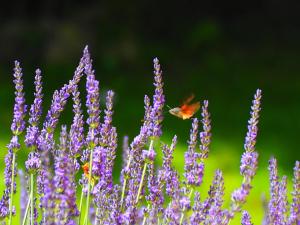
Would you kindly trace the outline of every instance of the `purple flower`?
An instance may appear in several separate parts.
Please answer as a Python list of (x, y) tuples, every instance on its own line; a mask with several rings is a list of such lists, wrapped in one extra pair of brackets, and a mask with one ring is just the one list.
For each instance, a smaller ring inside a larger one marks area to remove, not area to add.
[(104, 147), (105, 160), (104, 161), (104, 173), (102, 178), (106, 184), (107, 185), (112, 185), (112, 175), (115, 157), (116, 157), (117, 139), (117, 135), (116, 128), (112, 126), (113, 104), (113, 98), (114, 94), (112, 91), (108, 91), (106, 99), (106, 107), (104, 119), (104, 123), (101, 125), (100, 134), (100, 145)]
[(251, 117), (249, 121), (248, 122), (248, 131), (246, 136), (245, 141), (244, 147), (246, 151), (255, 151), (256, 138), (258, 130), (257, 126), (259, 117), (259, 113), (261, 109), (260, 106), (262, 94), (261, 96), (261, 91), (259, 88), (256, 92), (256, 93), (254, 96), (253, 104), (251, 108)]
[(4, 220), (9, 214), (9, 194), (7, 190), (8, 190), (7, 188), (4, 192), (4, 193), (0, 201), (0, 221)]
[(11, 129), (14, 135), (18, 135), (22, 133), (22, 132), (25, 128), (25, 123), (24, 118), (26, 114), (27, 108), (26, 104), (25, 106), (25, 101), (23, 89), (22, 73), (22, 69), (20, 67), (20, 63), (17, 61), (15, 61), (14, 75), (15, 79), (14, 80), (16, 92), (15, 90), (15, 100), (13, 121), (11, 127)]
[(76, 205), (76, 194), (74, 174), (75, 171), (72, 159), (67, 151), (68, 142), (67, 137), (67, 131), (65, 126), (63, 126), (60, 138), (60, 145), (59, 149), (55, 158), (55, 174), (53, 180), (55, 189), (56, 197), (56, 205), (59, 209), (58, 214), (56, 218), (59, 222), (59, 224), (65, 224), (70, 222), (70, 221), (74, 222), (73, 217), (77, 216), (79, 212)]
[(199, 147), (201, 152), (201, 159), (204, 159), (208, 157), (209, 147), (211, 140), (211, 126), (210, 115), (208, 111), (208, 102), (209, 101), (205, 100), (202, 107), (202, 111), (201, 116), (202, 114), (202, 119), (201, 121), (203, 125), (203, 130), (204, 131), (200, 132), (200, 141), (201, 143)]
[(87, 92), (86, 102), (87, 112), (89, 116), (87, 123), (89, 125), (89, 129), (87, 139), (87, 145), (88, 143), (92, 149), (95, 146), (96, 138), (98, 131), (96, 128), (98, 128), (100, 124), (100, 119), (99, 98), (99, 83), (95, 78), (94, 70), (92, 68), (92, 60), (91, 60), (89, 55), (87, 55), (85, 59), (85, 66), (84, 71), (87, 76), (86, 88)]
[(287, 197), (287, 177), (285, 176), (283, 176), (281, 181), (279, 184), (279, 188), (278, 205), (278, 210), (279, 218), (278, 223), (281, 224), (287, 224), (287, 213), (288, 209), (287, 208), (288, 204)]
[(29, 126), (28, 128), (27, 126), (25, 141), (27, 147), (35, 147), (37, 145), (37, 141), (39, 136), (39, 128), (36, 126)]
[(243, 177), (243, 181), (241, 186), (233, 192), (231, 198), (232, 200), (230, 210), (226, 214), (226, 220), (224, 221), (228, 221), (233, 217), (235, 213), (241, 211), (242, 205), (246, 202), (246, 198), (249, 194), (252, 187), (251, 182), (256, 172), (257, 168), (258, 158), (258, 154), (255, 150), (256, 138), (258, 129), (257, 127), (260, 109), (261, 92), (258, 88), (254, 97), (253, 103), (251, 107), (250, 119), (248, 122), (248, 130), (245, 141), (245, 146), (244, 144), (245, 151), (243, 154), (241, 159), (240, 172)]
[(27, 147), (36, 147), (38, 138), (39, 132), (38, 126), (40, 117), (41, 117), (42, 111), (42, 98), (43, 96), (42, 91), (41, 72), (38, 68), (36, 71), (35, 82), (35, 91), (34, 95), (35, 97), (34, 101), (30, 108), (29, 114), (30, 116), (29, 121), (30, 125), (27, 129), (25, 140)]
[[(5, 184), (9, 194), (11, 191), (10, 189), (12, 181), (12, 164), (13, 156), (13, 152), (10, 148), (8, 151), (8, 152), (5, 157), (5, 165), (6, 165), (4, 174), (5, 180)], [(18, 176), (17, 175), (17, 169), (16, 171), (17, 166), (15, 162), (14, 177)], [(14, 187), (13, 191), (15, 194), (16, 190), (16, 183), (14, 180)]]
[(36, 152), (31, 152), (30, 154), (29, 152), (28, 159), (25, 163), (26, 168), (29, 173), (35, 173), (40, 169), (41, 165), (40, 154)]
[(254, 225), (251, 223), (251, 219), (249, 213), (247, 211), (243, 211), (242, 218), (242, 223), (241, 221), (242, 225)]
[(192, 128), (190, 132), (190, 139), (188, 143), (188, 150), (185, 154), (185, 167), (184, 165), (185, 171), (185, 177), (188, 185), (195, 185), (195, 166), (197, 162), (196, 159), (195, 149), (197, 144), (198, 126), (198, 120), (199, 119), (195, 118), (192, 123)]
[(13, 136), (9, 144), (7, 145), (8, 149), (12, 150), (13, 152), (17, 152), (20, 148), (21, 145), (20, 144), (18, 138), (18, 136), (14, 135), (16, 136)]
[(268, 222), (268, 223), (273, 224), (279, 224), (279, 217), (278, 213), (279, 213), (278, 207), (279, 195), (279, 182), (277, 165), (277, 161), (275, 158), (271, 158), (271, 159), (269, 162), (270, 183), (270, 188), (271, 200), (270, 198), (268, 209), (269, 207), (268, 217), (269, 215)]
[(70, 155), (72, 156), (76, 170), (78, 170), (80, 166), (79, 165), (76, 158), (80, 156), (81, 151), (85, 144), (84, 137), (84, 122), (81, 108), (80, 95), (80, 94), (76, 87), (72, 94), (73, 94), (73, 111), (74, 115), (73, 122), (70, 129), (69, 136), (69, 145)]
[(197, 225), (201, 223), (202, 220), (203, 222), (203, 216), (201, 212), (202, 210), (202, 204), (200, 200), (200, 194), (197, 190), (195, 193), (194, 200), (194, 204), (192, 208), (193, 213), (192, 214), (190, 218), (190, 224), (193, 225)]
[(154, 79), (155, 93), (153, 97), (153, 104), (150, 115), (151, 115), (152, 127), (152, 136), (161, 136), (162, 133), (161, 128), (161, 123), (163, 119), (163, 109), (165, 101), (165, 97), (163, 93), (163, 92), (162, 71), (160, 66), (159, 61), (156, 57), (153, 61), (154, 65), (154, 75), (155, 75)]
[(224, 181), (222, 173), (220, 170), (216, 170), (212, 186), (210, 188), (209, 197), (204, 203), (202, 210), (203, 219), (205, 219), (204, 224), (216, 224), (220, 223), (223, 218), (223, 216), (221, 208), (223, 203), (224, 191)]
[(291, 211), (289, 221), (290, 224), (296, 223), (297, 225), (300, 224), (300, 162), (298, 161), (296, 161), (294, 169), (293, 187), (292, 198)]
[(246, 183), (250, 183), (256, 172), (258, 160), (258, 153), (256, 152), (244, 152), (241, 159), (240, 172), (242, 176), (246, 179), (247, 179)]
[(42, 97), (43, 99), (42, 88), (41, 73), (40, 69), (38, 69), (36, 70), (35, 83), (34, 81), (35, 87), (35, 92), (34, 94), (35, 98), (33, 104), (31, 105), (29, 114), (30, 116), (29, 122), (32, 126), (36, 126), (39, 124), (39, 120), (41, 116), (42, 112)]
[(69, 81), (69, 83), (64, 85), (59, 91), (57, 90), (53, 93), (52, 103), (47, 113), (46, 119), (43, 124), (43, 127), (48, 135), (48, 138), (52, 138), (53, 137), (49, 137), (53, 134), (54, 130), (55, 129), (58, 122), (59, 117), (64, 108), (71, 93), (75, 91), (77, 87), (77, 83), (79, 82), (81, 77), (82, 77), (84, 69), (86, 65), (86, 59), (90, 57), (87, 46), (84, 50), (83, 55), (74, 73), (73, 79)]

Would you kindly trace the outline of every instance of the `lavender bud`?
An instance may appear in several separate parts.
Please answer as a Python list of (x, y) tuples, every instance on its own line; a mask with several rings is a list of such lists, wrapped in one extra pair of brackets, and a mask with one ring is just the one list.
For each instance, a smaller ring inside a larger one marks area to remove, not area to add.
[(30, 154), (29, 152), (28, 159), (25, 163), (26, 168), (29, 173), (35, 173), (40, 169), (41, 165), (40, 157), (39, 153), (33, 152), (31, 152)]
[(254, 225), (251, 223), (251, 219), (249, 213), (247, 211), (243, 211), (242, 218), (242, 223), (241, 221), (242, 225)]

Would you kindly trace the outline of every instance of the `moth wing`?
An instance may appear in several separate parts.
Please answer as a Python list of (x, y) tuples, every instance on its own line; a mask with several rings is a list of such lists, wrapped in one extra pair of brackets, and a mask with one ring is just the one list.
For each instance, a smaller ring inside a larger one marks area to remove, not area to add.
[(187, 105), (194, 99), (195, 95), (193, 94), (192, 94), (184, 100), (182, 105)]
[(176, 108), (171, 109), (170, 108), (169, 113), (179, 118), (183, 119), (182, 111), (181, 108), (176, 107)]

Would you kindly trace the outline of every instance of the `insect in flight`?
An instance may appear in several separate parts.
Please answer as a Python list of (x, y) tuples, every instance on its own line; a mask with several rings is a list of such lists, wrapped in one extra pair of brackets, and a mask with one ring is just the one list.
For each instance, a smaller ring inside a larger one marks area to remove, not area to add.
[(191, 102), (194, 98), (194, 95), (192, 95), (186, 99), (180, 107), (176, 107), (169, 110), (169, 113), (184, 120), (187, 119), (191, 118), (199, 109), (200, 107), (200, 102), (191, 103)]

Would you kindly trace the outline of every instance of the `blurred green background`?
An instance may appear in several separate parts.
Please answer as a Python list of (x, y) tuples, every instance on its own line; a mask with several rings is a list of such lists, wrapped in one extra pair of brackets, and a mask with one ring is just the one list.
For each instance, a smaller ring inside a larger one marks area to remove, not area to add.
[[(25, 91), (28, 104), (32, 103), (34, 70), (39, 67), (43, 72), (44, 90), (44, 112), (48, 109), (53, 91), (59, 88), (71, 78), (85, 45), (89, 45), (96, 71), (101, 87), (101, 96), (105, 97), (105, 92), (110, 89), (116, 91), (114, 123), (117, 127), (120, 147), (123, 135), (128, 135), (131, 140), (138, 133), (143, 115), (143, 98), (145, 94), (152, 95), (153, 91), (152, 58), (159, 57), (164, 73), (166, 103), (172, 107), (178, 106), (184, 97), (192, 93), (200, 100), (209, 99), (212, 122), (212, 142), (202, 194), (204, 198), (213, 177), (214, 170), (220, 168), (224, 173), (226, 189), (226, 201), (229, 202), (231, 191), (239, 186), (241, 179), (239, 172), (239, 162), (242, 152), (251, 102), (256, 89), (263, 89), (262, 107), (257, 148), (259, 155), (259, 170), (254, 182), (254, 187), (248, 202), (244, 207), (252, 213), (254, 223), (258, 224), (263, 217), (261, 198), (264, 192), (268, 197), (267, 163), (272, 155), (276, 157), (280, 166), (281, 174), (287, 174), (291, 185), (292, 170), (295, 160), (299, 160), (300, 98), (300, 48), (299, 44), (300, 32), (298, 16), (300, 5), (297, 1), (211, 1), (166, 1), (162, 2), (146, 1), (69, 1), (49, 0), (47, 1), (32, 1), (8, 2), (0, 7), (0, 133), (1, 161), (6, 153), (5, 147), (9, 140), (14, 98), (14, 89), (12, 81), (13, 60), (17, 59), (21, 61), (24, 72)], [(164, 134), (163, 141), (169, 144), (174, 133), (178, 135), (179, 145), (175, 153), (175, 165), (182, 173), (184, 154), (191, 124), (191, 120), (183, 121), (166, 113), (163, 125)], [(70, 124), (72, 116), (70, 103), (62, 116), (62, 123)], [(19, 154), (18, 161), (21, 168), (28, 152), (25, 148)], [(120, 153), (116, 165), (116, 178), (120, 169)], [(232, 224), (240, 224), (237, 218)], [(81, 89), (84, 95), (84, 80)], [(3, 175), (3, 162), (0, 168)]]

